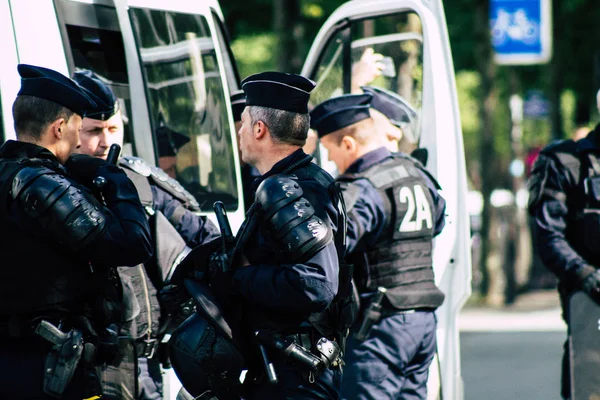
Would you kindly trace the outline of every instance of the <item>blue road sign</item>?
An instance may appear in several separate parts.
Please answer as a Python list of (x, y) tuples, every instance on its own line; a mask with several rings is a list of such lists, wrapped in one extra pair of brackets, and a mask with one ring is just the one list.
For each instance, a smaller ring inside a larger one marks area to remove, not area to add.
[(552, 47), (551, 38), (551, 7), (550, 0), (490, 0), (490, 24), (492, 43), (495, 53), (495, 61), (499, 64), (513, 64), (511, 65), (544, 63), (550, 60)]

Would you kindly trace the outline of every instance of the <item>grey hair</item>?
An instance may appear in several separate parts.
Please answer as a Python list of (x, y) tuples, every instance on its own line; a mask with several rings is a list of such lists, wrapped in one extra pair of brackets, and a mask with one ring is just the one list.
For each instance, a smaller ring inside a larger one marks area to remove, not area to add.
[(261, 121), (268, 127), (272, 137), (276, 141), (284, 144), (302, 146), (305, 144), (310, 123), (310, 118), (309, 114), (301, 114), (288, 111), (258, 106), (249, 106), (248, 111), (251, 121), (252, 127), (256, 122)]

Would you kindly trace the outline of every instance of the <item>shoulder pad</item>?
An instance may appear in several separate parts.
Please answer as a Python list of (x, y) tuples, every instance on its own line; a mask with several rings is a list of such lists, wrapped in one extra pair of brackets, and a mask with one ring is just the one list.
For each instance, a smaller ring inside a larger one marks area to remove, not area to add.
[(76, 186), (66, 177), (45, 167), (29, 166), (18, 171), (13, 180), (11, 191), (12, 198), (20, 203), (20, 207), (27, 215), (38, 220), (42, 228), (59, 242), (74, 250), (78, 250), (93, 241), (104, 232), (106, 224), (106, 218), (100, 210), (101, 206), (99, 202), (84, 189)]
[(256, 191), (255, 202), (268, 217), (274, 213), (279, 209), (302, 197), (303, 191), (298, 182), (288, 175), (279, 174), (266, 178), (259, 186)]
[(184, 203), (187, 208), (193, 211), (200, 211), (200, 206), (195, 197), (190, 193), (176, 180), (170, 177), (160, 168), (153, 166), (151, 168), (151, 173), (150, 177), (156, 185), (160, 187)]
[[(540, 154), (555, 162), (558, 168), (564, 168), (571, 174), (575, 182), (578, 182), (580, 177), (580, 168), (581, 166), (580, 153), (587, 148), (585, 139), (575, 142), (569, 139), (561, 140), (553, 141), (540, 152)], [(545, 161), (543, 157), (538, 157), (534, 166), (534, 170), (536, 166), (541, 167)]]
[(542, 154), (549, 154), (561, 152), (568, 153), (574, 153), (578, 152), (578, 147), (577, 143), (570, 139), (566, 139), (562, 140), (555, 140), (550, 143), (546, 146), (539, 152)]
[(151, 170), (152, 166), (144, 160), (140, 158), (131, 156), (123, 156), (119, 161), (119, 166), (129, 169), (143, 176), (148, 177), (151, 175)]
[(303, 191), (299, 184), (288, 175), (274, 175), (264, 180), (257, 189), (255, 200), (264, 223), (277, 241), (281, 243), (283, 252), (290, 254), (290, 260), (300, 261), (309, 259), (333, 240), (333, 232), (331, 226), (316, 215), (312, 204), (302, 196)]
[(120, 165), (152, 180), (152, 182), (182, 202), (189, 209), (193, 211), (200, 211), (200, 206), (194, 196), (190, 193), (177, 181), (169, 176), (161, 169), (148, 163), (140, 158), (131, 156), (123, 156), (120, 162)]

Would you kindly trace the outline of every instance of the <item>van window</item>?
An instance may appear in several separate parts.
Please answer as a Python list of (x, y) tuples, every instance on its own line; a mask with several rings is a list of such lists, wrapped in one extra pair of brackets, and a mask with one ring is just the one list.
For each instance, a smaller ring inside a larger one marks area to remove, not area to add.
[(69, 66), (72, 73), (81, 70), (91, 70), (101, 78), (112, 90), (119, 100), (123, 116), (125, 132), (123, 150), (125, 154), (134, 154), (131, 136), (133, 128), (128, 114), (131, 103), (123, 39), (119, 29), (117, 14), (115, 9), (107, 6), (77, 3), (63, 0), (57, 0), (56, 4)]
[(154, 126), (164, 128), (157, 130), (157, 137), (159, 160), (162, 166), (196, 197), (203, 210), (211, 210), (213, 202), (222, 200), (230, 211), (238, 208), (238, 198), (231, 128), (226, 105), (225, 95), (213, 40), (207, 20), (203, 16), (153, 10), (131, 8), (130, 15), (144, 70), (151, 115), (154, 120)]
[[(410, 120), (402, 123), (399, 145), (400, 150), (409, 153), (418, 146), (420, 135), (420, 121), (419, 117), (422, 101), (423, 79), (423, 41), (421, 20), (416, 13), (399, 13), (366, 19), (350, 21), (342, 26), (329, 40), (316, 67), (310, 76), (317, 81), (317, 86), (311, 95), (311, 101), (315, 106), (321, 102), (344, 93), (362, 93), (361, 86), (371, 86), (393, 92), (402, 98), (411, 116)], [(380, 74), (372, 74), (375, 59), (382, 70)], [(350, 78), (349, 82), (344, 78)]]

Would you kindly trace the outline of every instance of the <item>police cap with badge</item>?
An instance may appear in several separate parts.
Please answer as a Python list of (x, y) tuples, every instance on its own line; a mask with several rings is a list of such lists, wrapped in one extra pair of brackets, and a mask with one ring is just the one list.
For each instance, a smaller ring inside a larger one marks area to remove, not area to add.
[(30, 96), (44, 99), (59, 104), (81, 116), (86, 116), (90, 110), (96, 107), (94, 96), (76, 82), (56, 71), (47, 68), (25, 64), (19, 64), (17, 68), (18, 72), (21, 77), (21, 87), (17, 95), (20, 96)]
[(101, 78), (91, 71), (87, 70), (76, 71), (73, 78), (77, 83), (88, 91), (96, 103), (96, 106), (86, 114), (86, 118), (106, 121), (116, 114), (119, 110), (119, 103), (117, 98), (112, 91), (101, 79)]
[(381, 88), (370, 86), (364, 86), (360, 88), (365, 92), (372, 95), (371, 107), (386, 116), (392, 124), (402, 129), (413, 122), (417, 115), (416, 111), (404, 98), (393, 92)]
[(368, 94), (347, 94), (327, 100), (320, 104), (311, 111), (311, 127), (317, 131), (319, 139), (331, 133), (364, 120), (370, 118), (370, 114), (369, 110), (372, 99), (372, 95)]
[(417, 139), (410, 128), (415, 121), (417, 116), (417, 111), (404, 98), (393, 92), (385, 89), (371, 86), (364, 86), (360, 88), (366, 93), (370, 93), (373, 97), (371, 107), (387, 117), (391, 124), (401, 129), (407, 140), (413, 143), (417, 142)]
[(311, 91), (315, 88), (316, 84), (311, 80), (296, 74), (292, 74), (276, 72), (264, 72), (249, 76), (242, 81), (242, 88), (246, 95), (245, 106), (258, 106), (276, 109), (302, 114), (308, 114), (308, 103)]

